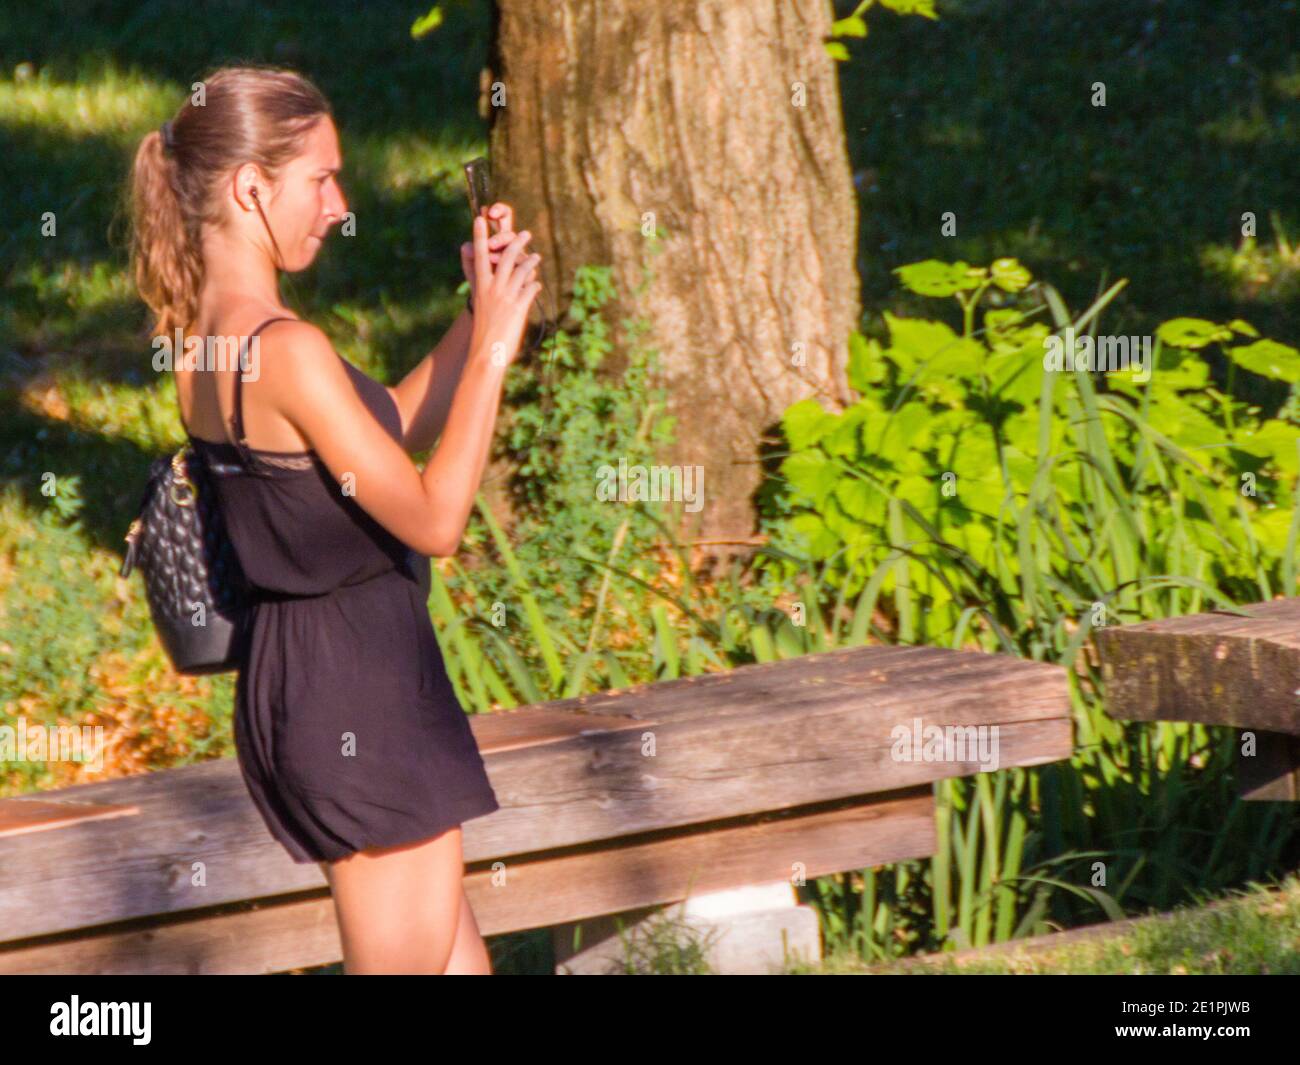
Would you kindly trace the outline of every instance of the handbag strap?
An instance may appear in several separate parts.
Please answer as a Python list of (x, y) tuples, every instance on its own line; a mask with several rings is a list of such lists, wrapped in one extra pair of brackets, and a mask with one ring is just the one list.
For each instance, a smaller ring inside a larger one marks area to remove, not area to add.
[(232, 442), (239, 452), (246, 468), (252, 470), (254, 462), (245, 437), (242, 413), (242, 381), (248, 347), (254, 337), (269, 324), (282, 320), (299, 320), (283, 316), (276, 316), (268, 319), (257, 326), (241, 346), (238, 370), (236, 376), (232, 418), (233, 438)]

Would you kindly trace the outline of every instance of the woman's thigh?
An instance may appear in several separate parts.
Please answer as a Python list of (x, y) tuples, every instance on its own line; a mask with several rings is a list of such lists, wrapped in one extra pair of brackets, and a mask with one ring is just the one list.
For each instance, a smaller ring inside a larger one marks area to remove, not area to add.
[(361, 851), (327, 866), (343, 946), (345, 972), (442, 973), (451, 954), (461, 918), (464, 873), (461, 828), (457, 826), (436, 837), (419, 843)]

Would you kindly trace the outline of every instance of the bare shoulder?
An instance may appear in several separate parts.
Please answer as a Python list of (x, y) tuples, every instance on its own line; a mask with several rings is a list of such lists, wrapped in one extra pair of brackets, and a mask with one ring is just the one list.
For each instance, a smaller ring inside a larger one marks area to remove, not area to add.
[(325, 332), (311, 323), (297, 320), (283, 320), (268, 326), (259, 334), (261, 371), (271, 406), (295, 428), (309, 446), (318, 449), (322, 435), (332, 432), (341, 421), (355, 421), (360, 400), (346, 370), (346, 365)]
[(333, 354), (333, 346), (327, 334), (317, 326), (307, 321), (294, 319), (279, 319), (264, 326), (258, 336), (263, 348), (271, 348), (278, 353), (284, 352), (287, 357), (280, 361), (292, 361), (293, 356), (301, 354), (305, 359), (319, 358), (322, 353)]
[(264, 374), (272, 383), (271, 388), (278, 393), (283, 386), (292, 389), (301, 387), (307, 379), (318, 379), (324, 371), (328, 378), (328, 372), (339, 359), (328, 336), (318, 327), (306, 321), (285, 319), (267, 325), (258, 335), (258, 347)]

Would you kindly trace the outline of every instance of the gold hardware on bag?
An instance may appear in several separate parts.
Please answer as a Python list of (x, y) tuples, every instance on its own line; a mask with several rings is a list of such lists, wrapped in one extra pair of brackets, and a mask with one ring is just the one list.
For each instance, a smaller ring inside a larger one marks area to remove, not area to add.
[(178, 485), (174, 481), (170, 488), (170, 494), (172, 502), (179, 506), (192, 506), (197, 493), (197, 489), (193, 481), (189, 479), (181, 451), (172, 456), (171, 466), (177, 480), (184, 489), (188, 490), (189, 498), (177, 498)]
[(132, 520), (127, 533), (123, 539), (130, 543), (134, 543), (139, 533), (142, 521), (138, 518)]

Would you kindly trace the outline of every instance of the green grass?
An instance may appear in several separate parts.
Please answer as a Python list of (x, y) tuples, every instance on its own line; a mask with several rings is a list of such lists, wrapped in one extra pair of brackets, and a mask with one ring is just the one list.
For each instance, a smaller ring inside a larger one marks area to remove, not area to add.
[(828, 962), (824, 971), (848, 972), (863, 971), (875, 974), (1132, 974), (1229, 975), (1300, 974), (1300, 878), (1293, 877), (1276, 886), (1253, 884), (1214, 904), (1181, 908), (1168, 914), (1127, 921), (1113, 931), (1104, 926), (1089, 926), (1087, 937), (1056, 945), (1051, 935), (1001, 948), (963, 953), (960, 958), (922, 958), (862, 968), (856, 956)]

